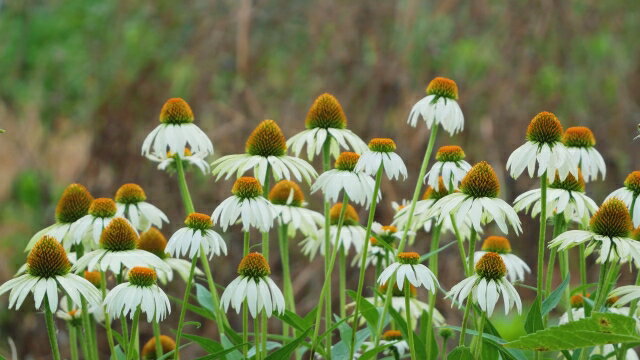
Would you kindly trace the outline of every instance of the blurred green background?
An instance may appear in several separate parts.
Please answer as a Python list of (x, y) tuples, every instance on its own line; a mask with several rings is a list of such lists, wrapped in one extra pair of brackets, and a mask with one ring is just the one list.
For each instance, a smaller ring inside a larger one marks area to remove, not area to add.
[[(375, 1), (295, 0), (154, 1), (0, 0), (0, 127), (8, 131), (0, 139), (0, 283), (8, 280), (25, 259), (24, 246), (34, 232), (52, 222), (56, 200), (68, 182), (81, 182), (96, 196), (112, 196), (121, 183), (136, 182), (144, 186), (150, 201), (165, 211), (173, 222), (163, 229), (167, 237), (182, 224), (183, 211), (174, 178), (157, 171), (154, 165), (140, 156), (141, 141), (156, 125), (160, 107), (168, 97), (184, 97), (193, 107), (197, 123), (213, 140), (217, 156), (242, 152), (247, 135), (263, 118), (275, 119), (288, 137), (303, 129), (305, 113), (315, 97), (325, 91), (335, 94), (345, 107), (350, 127), (366, 141), (372, 137), (393, 137), (411, 172), (406, 183), (383, 183), (384, 200), (376, 219), (384, 224), (392, 219), (390, 201), (410, 197), (428, 135), (424, 124), (415, 129), (406, 125), (407, 114), (433, 76), (447, 76), (457, 81), (465, 119), (465, 132), (455, 137), (439, 134), (438, 145), (460, 144), (471, 162), (489, 160), (501, 177), (502, 197), (509, 201), (536, 183), (523, 176), (517, 183), (504, 175), (507, 156), (523, 142), (527, 123), (541, 110), (556, 112), (565, 127), (579, 125), (591, 126), (608, 167), (607, 180), (588, 184), (588, 193), (598, 203), (640, 165), (636, 156), (639, 144), (631, 141), (640, 118), (640, 2), (583, 0), (503, 1)], [(9, 353), (9, 338), (15, 343), (20, 359), (46, 359), (48, 350), (41, 318), (28, 301), (19, 312), (0, 310), (0, 353)], [(297, 307), (307, 312), (317, 299), (319, 258), (310, 267), (293, 245)], [(229, 194), (231, 182), (216, 182), (197, 173), (189, 177), (198, 211), (209, 213)], [(536, 224), (523, 215), (524, 236), (511, 238), (515, 252), (534, 264)], [(231, 255), (213, 264), (218, 283), (230, 282), (238, 262), (238, 234), (229, 234)], [(441, 261), (442, 285), (447, 289), (462, 278), (455, 248), (442, 253), (452, 261)], [(443, 300), (439, 306), (453, 324), (461, 316)], [(428, 238), (421, 234), (415, 248), (426, 253)], [(215, 327), (207, 324), (194, 332), (212, 336)], [(168, 290), (175, 295), (184, 291), (179, 280)], [(273, 260), (274, 278), (279, 279), (277, 258)], [(200, 351), (193, 345), (186, 359)], [(0, 306), (6, 310), (7, 298), (0, 298)], [(630, 282), (630, 274), (624, 273), (621, 281)], [(175, 323), (177, 312), (167, 324)], [(532, 294), (523, 289), (523, 298)]]

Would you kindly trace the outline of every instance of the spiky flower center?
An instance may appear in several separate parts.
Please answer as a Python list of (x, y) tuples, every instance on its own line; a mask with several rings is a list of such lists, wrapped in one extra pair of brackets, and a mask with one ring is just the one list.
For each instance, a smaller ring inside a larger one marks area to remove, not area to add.
[(368, 146), (371, 151), (378, 152), (386, 152), (384, 153), (392, 152), (396, 150), (396, 146), (395, 142), (391, 139), (387, 138), (372, 138), (369, 143)]
[(160, 123), (176, 125), (188, 123), (192, 123), (194, 120), (194, 116), (193, 112), (191, 108), (186, 101), (180, 98), (171, 98), (166, 101), (162, 108), (160, 114), (159, 119)]
[(285, 136), (280, 128), (274, 120), (264, 120), (253, 130), (246, 143), (246, 153), (255, 156), (261, 156), (266, 157), (271, 156), (275, 156), (279, 157), (285, 155), (287, 149)]
[[(347, 207), (345, 211), (344, 225), (358, 225), (360, 220), (359, 216), (354, 207), (347, 203)], [(340, 214), (342, 210), (342, 203), (335, 203), (330, 210), (330, 225), (337, 225), (339, 221)]]
[(134, 267), (129, 270), (128, 277), (129, 283), (136, 286), (141, 287), (148, 287), (154, 285), (156, 282), (156, 277), (157, 279), (156, 273), (153, 269), (146, 267)]
[(549, 184), (549, 188), (561, 189), (565, 190), (570, 191), (584, 192), (586, 185), (581, 171), (579, 168), (578, 176), (577, 180), (570, 172), (564, 180), (560, 180), (558, 172), (556, 172), (555, 178), (553, 183)]
[(430, 186), (428, 186), (422, 196), (422, 200), (438, 200), (443, 197), (449, 194), (448, 188), (444, 183), (443, 177), (441, 175), (438, 180), (438, 185), (437, 190)]
[(626, 178), (624, 182), (624, 186), (628, 189), (633, 192), (634, 196), (636, 196), (640, 195), (640, 171), (632, 171)]
[(539, 144), (554, 144), (557, 142), (561, 141), (563, 133), (563, 129), (561, 124), (557, 117), (551, 112), (540, 112), (532, 119), (528, 127), (526, 135), (527, 140)]
[(66, 188), (57, 204), (56, 211), (56, 221), (62, 223), (71, 223), (76, 221), (87, 214), (93, 199), (92, 195), (89, 192), (82, 184), (71, 184)]
[(611, 237), (627, 237), (633, 228), (629, 212), (624, 202), (617, 198), (611, 198), (603, 203), (590, 220), (590, 227), (593, 232), (599, 235)]
[(147, 251), (163, 259), (167, 256), (165, 250), (167, 244), (167, 240), (165, 236), (156, 227), (151, 227), (150, 229), (142, 233), (139, 240), (137, 247), (139, 249)]
[(129, 223), (128, 221), (123, 218), (119, 217), (113, 219), (102, 232), (100, 239), (100, 244), (102, 248), (111, 251), (126, 251), (135, 249), (138, 241), (138, 236), (136, 232)]
[(506, 272), (507, 272), (505, 263), (499, 254), (494, 252), (488, 252), (482, 256), (478, 262), (475, 267), (476, 273), (482, 277), (488, 279), (498, 280), (505, 276)]
[(397, 227), (392, 225), (385, 225), (387, 226), (382, 226), (382, 231), (386, 233), (392, 234), (397, 232)]
[(98, 198), (94, 199), (89, 208), (88, 213), (94, 217), (105, 218), (109, 218), (115, 216), (116, 210), (116, 204), (112, 199), (108, 198)]
[(449, 145), (447, 146), (443, 146), (439, 148), (436, 154), (436, 160), (440, 162), (457, 162), (464, 159), (466, 155), (460, 146), (454, 145)]
[(101, 285), (101, 275), (100, 271), (95, 270), (97, 271), (85, 271), (84, 274), (84, 278), (87, 280), (96, 287), (100, 287)]
[(566, 146), (571, 147), (593, 147), (596, 143), (595, 137), (592, 131), (587, 127), (580, 126), (576, 127), (571, 127), (567, 128), (563, 136), (563, 142)]
[[(392, 296), (395, 297), (404, 297), (404, 287), (402, 291), (398, 288), (397, 283), (394, 283), (394, 285), (392, 291)], [(378, 292), (382, 294), (385, 294), (387, 290), (389, 284), (385, 283), (378, 287)], [(413, 298), (417, 295), (417, 291), (416, 287), (410, 284), (409, 283), (410, 297)]]
[(400, 252), (402, 253), (398, 253), (397, 258), (398, 262), (402, 264), (416, 265), (418, 264), (420, 259), (420, 255), (418, 253), (414, 252)]
[(584, 305), (584, 299), (582, 294), (579, 294), (571, 296), (570, 300), (570, 304), (572, 308), (582, 308)]
[(497, 176), (493, 168), (486, 162), (483, 161), (473, 166), (465, 176), (461, 182), (460, 189), (462, 192), (475, 198), (486, 197), (494, 198), (498, 196), (500, 188)]
[(613, 306), (620, 298), (617, 296), (610, 296), (612, 297), (608, 297), (605, 303), (606, 306), (609, 307)]
[[(190, 148), (189, 147), (185, 147), (183, 152), (183, 156), (185, 157), (192, 156), (192, 152)], [(171, 158), (175, 156), (176, 154), (170, 151), (167, 151), (167, 158)]]
[(116, 192), (115, 197), (115, 201), (122, 204), (135, 204), (141, 202), (146, 201), (147, 197), (142, 187), (136, 184), (132, 183), (128, 183), (121, 186)]
[[(147, 341), (142, 349), (141, 354), (143, 360), (155, 360), (160, 358), (160, 354), (156, 353), (155, 343), (156, 343), (155, 337), (153, 337), (148, 341)], [(164, 335), (160, 335), (160, 341), (162, 349), (162, 353), (166, 354), (176, 349), (176, 344), (174, 340), (168, 336)]]
[(270, 267), (268, 263), (264, 257), (261, 253), (254, 252), (247, 255), (242, 259), (238, 267), (238, 274), (242, 276), (254, 278), (262, 278), (267, 276), (271, 274)]
[(346, 128), (347, 123), (347, 119), (343, 109), (340, 103), (332, 94), (325, 93), (316, 98), (309, 110), (305, 122), (305, 124), (308, 129), (321, 128), (333, 128), (342, 129)]
[(208, 215), (194, 212), (188, 215), (184, 222), (186, 226), (192, 229), (202, 230), (202, 231), (210, 229), (214, 226), (211, 217)]
[(400, 331), (396, 330), (389, 330), (384, 332), (382, 338), (386, 341), (393, 341), (402, 340), (402, 334)]
[(436, 77), (429, 83), (426, 89), (427, 95), (434, 95), (438, 97), (442, 97), (454, 100), (458, 100), (458, 88), (456, 82), (450, 79), (443, 77)]
[(65, 275), (70, 271), (71, 264), (63, 247), (55, 238), (45, 235), (37, 242), (31, 250), (27, 258), (27, 272), (31, 275), (37, 277), (46, 278)]
[(232, 192), (234, 195), (243, 199), (254, 198), (261, 196), (262, 192), (262, 187), (260, 183), (256, 178), (252, 177), (239, 177), (235, 182), (232, 189)]
[(304, 195), (299, 185), (293, 181), (287, 180), (282, 180), (274, 185), (269, 194), (269, 199), (273, 204), (282, 205), (288, 205), (298, 207), (300, 207), (304, 201)]
[(343, 152), (338, 157), (335, 162), (335, 168), (342, 171), (354, 171), (356, 165), (360, 156), (359, 154), (352, 152)]
[(507, 238), (500, 236), (488, 236), (484, 241), (482, 247), (482, 251), (493, 252), (501, 254), (511, 253), (512, 249), (509, 241)]

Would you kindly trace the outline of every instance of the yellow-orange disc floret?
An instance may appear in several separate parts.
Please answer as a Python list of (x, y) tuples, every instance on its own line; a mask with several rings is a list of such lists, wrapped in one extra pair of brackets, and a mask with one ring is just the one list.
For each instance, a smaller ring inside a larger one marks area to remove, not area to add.
[(109, 218), (115, 216), (116, 212), (116, 205), (114, 201), (110, 198), (95, 198), (92, 202), (89, 208), (88, 213), (94, 217), (105, 218)]
[(418, 253), (414, 252), (399, 252), (397, 256), (397, 260), (402, 264), (407, 264), (414, 265), (418, 264), (420, 260), (420, 256)]
[(135, 230), (131, 226), (128, 221), (119, 217), (112, 220), (109, 224), (103, 231), (100, 238), (100, 244), (102, 248), (111, 251), (123, 251), (132, 250), (136, 248), (138, 240), (138, 236)]
[(339, 170), (346, 171), (353, 171), (360, 157), (360, 155), (356, 153), (352, 152), (342, 152), (338, 157), (335, 162), (335, 168)]
[(500, 254), (504, 254), (511, 253), (512, 249), (509, 241), (506, 237), (498, 236), (488, 236), (484, 241), (482, 245), (482, 251), (493, 252)]
[[(404, 297), (404, 289), (400, 290), (395, 282), (392, 291), (392, 296), (395, 297)], [(417, 294), (417, 288), (409, 283), (410, 295), (410, 297), (414, 298)], [(386, 293), (388, 286), (387, 282), (383, 284), (378, 287), (378, 292), (382, 294)]]
[(186, 226), (192, 229), (205, 230), (211, 229), (213, 227), (213, 223), (211, 217), (206, 214), (194, 212), (188, 215), (184, 222)]
[(84, 271), (84, 278), (94, 285), (94, 286), (99, 287), (101, 286), (101, 275), (100, 271), (95, 270), (97, 271)]
[(94, 199), (87, 189), (82, 184), (71, 184), (66, 188), (57, 204), (56, 211), (56, 221), (62, 223), (71, 223), (76, 221), (87, 214), (91, 204)]
[(180, 98), (169, 98), (165, 103), (162, 108), (160, 114), (159, 119), (160, 123), (176, 125), (182, 124), (194, 122), (194, 116), (193, 112), (191, 108), (186, 101)]
[(287, 149), (285, 136), (280, 128), (274, 120), (264, 120), (253, 130), (246, 143), (245, 152), (251, 155), (267, 157), (270, 156), (277, 156), (277, 157), (285, 155)]
[(591, 147), (595, 146), (596, 142), (595, 137), (592, 131), (587, 127), (581, 126), (576, 127), (571, 127), (567, 128), (563, 136), (563, 142), (566, 146), (571, 147)]
[(265, 277), (271, 274), (270, 267), (268, 263), (262, 254), (255, 252), (247, 255), (242, 259), (238, 267), (238, 274), (242, 276), (254, 278), (260, 278)]
[(634, 196), (636, 196), (640, 195), (640, 171), (632, 171), (626, 178), (624, 182), (625, 187), (631, 191), (633, 192)]
[(155, 284), (157, 277), (156, 273), (153, 269), (145, 267), (134, 267), (128, 271), (128, 281), (133, 285), (141, 287), (148, 287)]
[(562, 140), (563, 130), (561, 123), (553, 113), (549, 112), (540, 112), (532, 119), (528, 127), (526, 135), (527, 140), (539, 144), (552, 144)]
[(126, 204), (135, 204), (141, 202), (146, 201), (147, 198), (145, 193), (141, 186), (133, 183), (128, 183), (121, 186), (116, 192), (115, 197), (115, 201), (119, 203)]
[(167, 256), (165, 250), (167, 244), (167, 240), (161, 231), (154, 227), (151, 227), (150, 229), (140, 234), (140, 237), (137, 248), (143, 250), (150, 252), (163, 259)]
[(611, 198), (603, 203), (590, 220), (590, 227), (593, 232), (599, 235), (611, 237), (628, 237), (633, 228), (629, 212), (624, 202), (616, 198)]
[[(155, 344), (156, 342), (155, 337), (153, 337), (146, 342), (142, 349), (141, 354), (143, 360), (156, 360), (161, 357), (156, 352)], [(166, 354), (176, 349), (176, 344), (174, 340), (168, 336), (164, 335), (160, 335), (160, 341), (162, 349), (163, 354)]]
[(442, 77), (436, 77), (429, 83), (426, 89), (426, 95), (434, 95), (438, 97), (444, 97), (449, 99), (458, 100), (458, 88), (456, 82), (448, 78)]
[(496, 280), (501, 278), (505, 276), (507, 271), (506, 266), (503, 260), (499, 254), (492, 252), (488, 252), (482, 256), (476, 265), (475, 268), (477, 274), (484, 278)]
[(387, 138), (374, 138), (369, 141), (368, 147), (371, 151), (378, 152), (392, 152), (396, 150), (396, 146), (395, 142), (391, 139)]
[(446, 145), (448, 146), (443, 146), (439, 148), (436, 154), (436, 160), (440, 162), (456, 162), (464, 159), (466, 155), (460, 146), (454, 145)]
[[(344, 225), (355, 225), (359, 224), (360, 220), (359, 216), (354, 207), (347, 203), (347, 207), (345, 211)], [(342, 210), (342, 203), (335, 203), (330, 210), (330, 221), (331, 225), (337, 225), (339, 221), (340, 214)]]
[(465, 176), (460, 183), (460, 189), (463, 193), (476, 198), (483, 197), (489, 197), (494, 198), (498, 196), (500, 188), (500, 185), (496, 174), (493, 168), (486, 162), (482, 161), (474, 165)]
[(273, 204), (282, 205), (287, 205), (299, 207), (303, 204), (305, 198), (300, 186), (296, 183), (290, 180), (281, 180), (273, 186), (269, 194), (269, 199)]
[(63, 247), (55, 238), (46, 235), (37, 241), (27, 257), (27, 271), (31, 276), (46, 278), (57, 276), (66, 275), (71, 268), (71, 264)]
[(586, 185), (582, 173), (582, 171), (578, 168), (578, 180), (570, 172), (564, 180), (560, 180), (558, 172), (556, 172), (555, 178), (553, 183), (549, 184), (549, 188), (563, 189), (569, 191), (585, 192), (585, 187)]
[(383, 340), (388, 341), (393, 341), (402, 340), (402, 334), (400, 331), (396, 330), (387, 330), (389, 331), (385, 331), (382, 336)]
[(232, 193), (236, 196), (244, 199), (249, 198), (254, 198), (262, 195), (262, 187), (260, 183), (256, 178), (252, 177), (239, 177), (235, 182), (232, 188)]
[(325, 93), (316, 98), (309, 110), (305, 122), (306, 128), (310, 129), (319, 128), (331, 128), (344, 129), (347, 125), (347, 119), (343, 109), (340, 103), (332, 94)]
[(422, 196), (422, 200), (438, 200), (443, 197), (450, 194), (445, 184), (442, 176), (440, 176), (438, 180), (438, 188), (436, 192), (433, 187), (429, 186), (428, 186)]

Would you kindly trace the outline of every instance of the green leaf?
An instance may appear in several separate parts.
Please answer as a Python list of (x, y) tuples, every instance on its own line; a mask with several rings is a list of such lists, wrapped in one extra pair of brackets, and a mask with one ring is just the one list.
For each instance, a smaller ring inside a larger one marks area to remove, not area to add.
[(215, 353), (224, 350), (224, 347), (219, 343), (211, 339), (191, 334), (186, 334), (186, 333), (181, 336), (192, 341), (200, 345), (203, 349), (209, 353)]
[(457, 242), (453, 241), (455, 242), (451, 242), (441, 247), (436, 250), (432, 251), (421, 256), (419, 262), (421, 263), (425, 261), (430, 257), (438, 253), (455, 244), (457, 244)]
[(116, 345), (114, 349), (115, 356), (116, 360), (126, 360), (126, 355), (120, 346), (121, 345)]
[(474, 360), (473, 356), (469, 347), (465, 346), (458, 346), (451, 351), (447, 357), (447, 360)]
[(623, 343), (636, 342), (640, 341), (640, 337), (635, 330), (636, 323), (634, 319), (618, 314), (594, 312), (591, 317), (562, 325), (545, 329), (532, 334), (525, 335), (511, 342), (504, 344), (508, 347), (540, 351), (556, 351), (602, 345), (616, 343)]
[(225, 350), (230, 350), (225, 354), (226, 360), (239, 360), (243, 359), (243, 355), (237, 350), (245, 344), (242, 341), (241, 336), (238, 336), (232, 329), (225, 327), (225, 334), (221, 338), (221, 342)]
[(524, 325), (525, 331), (529, 334), (533, 333), (540, 330), (544, 329), (544, 323), (542, 317), (540, 303), (540, 296), (537, 296), (531, 307), (529, 311)]
[(218, 352), (201, 357), (200, 357), (195, 360), (211, 360), (224, 358), (227, 355), (232, 353), (233, 352), (237, 352), (237, 348), (238, 349), (244, 345), (245, 344), (239, 344), (235, 346), (234, 347), (228, 348)]
[(284, 310), (286, 311), (282, 314), (276, 314), (276, 318), (277, 317), (284, 322), (296, 329), (296, 330), (303, 331), (312, 325), (307, 322), (307, 320), (288, 310)]
[(393, 345), (393, 343), (390, 343), (386, 344), (380, 345), (372, 349), (367, 351), (361, 355), (358, 359), (361, 360), (377, 359), (379, 354), (383, 352), (385, 350)]
[[(516, 349), (510, 349), (503, 346), (506, 342), (505, 340), (497, 336), (484, 332), (483, 332), (482, 336), (485, 345), (490, 345), (498, 350), (505, 360), (527, 360), (527, 358), (520, 350)], [(478, 332), (474, 330), (467, 329), (466, 332), (468, 335), (477, 336)], [(448, 326), (447, 328), (460, 332), (462, 328), (453, 326)], [(487, 327), (488, 319), (484, 326)]]
[(311, 327), (306, 330), (299, 336), (295, 339), (266, 357), (268, 358), (264, 360), (289, 360), (292, 354), (296, 349), (305, 339), (311, 330), (313, 328)]
[[(405, 320), (394, 308), (390, 306), (388, 311), (395, 321), (402, 334), (404, 339), (408, 339), (409, 330), (413, 332), (413, 329), (408, 329)], [(415, 351), (417, 359), (426, 359), (426, 349), (425, 345), (420, 336), (418, 336), (414, 331), (413, 338)]]
[(208, 289), (200, 284), (196, 283), (196, 298), (199, 304), (213, 315), (215, 314), (215, 308), (213, 302), (212, 296)]
[(552, 310), (557, 306), (570, 281), (570, 276), (568, 273), (567, 276), (559, 286), (543, 301), (542, 306), (541, 312), (542, 316), (546, 316)]
[[(377, 325), (378, 325), (379, 315), (377, 308), (367, 300), (363, 297), (360, 297), (360, 305), (359, 309), (361, 315), (366, 319), (367, 323), (371, 329), (376, 329)], [(351, 290), (346, 291), (350, 297), (355, 301), (357, 298), (357, 294)]]
[[(213, 314), (208, 310), (202, 307), (187, 303), (189, 304), (186, 305), (188, 310), (201, 316), (209, 320), (211, 320), (215, 321), (215, 318)], [(183, 300), (179, 298), (171, 295), (168, 295), (169, 299), (180, 306), (184, 305), (183, 304)]]

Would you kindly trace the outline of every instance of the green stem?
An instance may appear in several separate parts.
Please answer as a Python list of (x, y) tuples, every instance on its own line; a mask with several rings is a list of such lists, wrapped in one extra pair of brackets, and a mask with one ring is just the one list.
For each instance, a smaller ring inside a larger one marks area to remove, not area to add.
[(261, 341), (261, 336), (260, 338), (261, 332), (260, 319), (261, 317), (259, 313), (254, 320), (253, 322), (254, 328), (255, 360), (260, 360), (262, 352), (261, 347), (262, 342)]
[(472, 305), (472, 294), (470, 294), (467, 299), (465, 309), (461, 326), (461, 329), (459, 341), (459, 346), (463, 346), (464, 345), (467, 326), (470, 309)]
[(44, 300), (45, 320), (47, 332), (51, 348), (52, 354), (54, 360), (60, 360), (61, 358), (57, 341), (55, 325), (52, 312), (49, 305), (48, 299), (45, 295)]
[(486, 319), (486, 315), (484, 312), (480, 314), (480, 323), (477, 330), (478, 336), (477, 334), (477, 339), (475, 343), (475, 351), (474, 351), (476, 360), (477, 359), (481, 359), (482, 352), (483, 338), (483, 331)]
[(82, 348), (86, 359), (90, 360), (98, 358), (94, 356), (94, 349), (97, 345), (93, 336), (92, 331), (92, 325), (90, 320), (90, 316), (87, 305), (86, 301), (83, 297), (81, 300), (81, 317), (82, 327), (84, 330), (86, 341), (82, 341), (81, 344), (87, 344), (87, 346)]
[[(176, 154), (175, 161), (178, 178), (178, 183), (179, 189), (185, 209), (187, 216), (195, 211), (194, 205), (189, 191), (184, 170), (183, 164), (180, 156)], [(176, 353), (178, 352), (176, 347)]]
[(540, 179), (541, 190), (539, 222), (538, 254), (537, 267), (537, 294), (540, 298), (541, 301), (544, 300), (544, 263), (545, 253), (544, 255), (545, 248), (546, 226), (546, 217), (547, 211), (546, 207), (547, 189), (547, 173), (545, 172)]
[(90, 349), (92, 353), (92, 359), (98, 360), (100, 358), (97, 338), (96, 325), (95, 320), (91, 316), (89, 323), (90, 334), (91, 340), (91, 344), (93, 344), (89, 347), (89, 351)]
[(136, 356), (138, 351), (135, 347), (138, 331), (138, 327), (141, 310), (140, 304), (138, 305), (133, 318), (131, 329), (131, 336), (129, 341), (129, 345), (127, 349), (127, 358), (132, 360), (137, 358), (139, 356)]
[[(404, 227), (401, 239), (398, 248), (398, 253), (404, 251), (407, 240), (407, 236), (411, 227), (416, 206), (422, 189), (423, 179), (426, 173), (438, 131), (439, 126), (434, 126), (432, 129), (417, 180), (412, 200), (409, 209), (407, 221)], [(385, 300), (382, 311), (382, 315), (379, 319), (377, 328), (375, 334), (375, 343), (374, 347), (377, 347), (379, 344), (385, 320), (388, 313), (388, 309), (390, 305), (390, 301), (393, 289), (393, 285), (390, 280), (385, 296)]]
[(121, 346), (125, 349), (127, 349), (126, 344), (127, 346), (126, 342), (129, 338), (127, 321), (125, 316), (120, 316), (120, 320), (122, 332), (122, 337), (126, 343)]
[(161, 332), (160, 327), (158, 321), (154, 318), (153, 323), (152, 321), (154, 339), (155, 343), (155, 350), (156, 356), (154, 357), (158, 358), (162, 357), (163, 353), (163, 349), (161, 340), (160, 335), (161, 337)]
[[(77, 327), (73, 325), (71, 321), (67, 321), (67, 326), (69, 334), (69, 342), (70, 354), (71, 360), (78, 360), (79, 357), (78, 352), (78, 331)], [(73, 304), (70, 298), (67, 298), (67, 309), (73, 309)]]
[(192, 260), (192, 264), (190, 268), (189, 278), (186, 284), (185, 292), (183, 296), (183, 300), (179, 318), (178, 326), (176, 332), (176, 337), (175, 339), (176, 345), (174, 353), (174, 360), (179, 360), (179, 354), (180, 342), (182, 334), (187, 307), (189, 301), (193, 279), (195, 273), (195, 269), (197, 264), (197, 259), (195, 256)]
[(472, 275), (468, 272), (468, 268), (465, 265), (467, 258), (464, 246), (464, 239), (461, 235), (458, 228), (455, 219), (454, 215), (450, 215), (450, 217), (452, 225), (457, 242), (461, 263), (465, 270), (465, 274), (467, 277)]
[[(296, 312), (295, 307), (295, 302), (293, 293), (293, 289), (290, 270), (290, 266), (288, 242), (288, 224), (282, 224), (278, 226), (278, 233), (279, 247), (283, 272), (283, 286), (285, 301), (285, 308), (294, 313)], [(283, 322), (283, 335), (288, 337), (290, 328), (286, 322)]]
[[(435, 309), (436, 297), (437, 290), (429, 293), (429, 310), (427, 316), (427, 328), (425, 342), (427, 350), (427, 354), (430, 356), (432, 350), (431, 347), (432, 344), (431, 339), (434, 330), (433, 327), (433, 314)], [(441, 233), (442, 223), (435, 226), (431, 242), (430, 251), (436, 251), (439, 247), (439, 241)], [(437, 279), (438, 275), (438, 254), (432, 254), (429, 259), (429, 267)], [(436, 345), (437, 348), (437, 342)]]
[[(246, 359), (248, 355), (248, 345), (249, 341), (248, 326), (249, 328), (248, 319), (248, 307), (247, 302), (248, 301), (244, 300), (242, 308), (242, 328), (243, 350), (243, 354)], [(256, 353), (257, 355), (258, 348), (256, 348)], [(255, 318), (254, 321), (256, 321)]]
[(212, 273), (209, 262), (205, 254), (203, 246), (201, 244), (199, 252), (200, 256), (200, 261), (202, 265), (207, 281), (209, 291), (212, 297), (213, 306), (216, 310), (214, 314), (217, 323), (220, 336), (224, 335), (225, 329), (225, 325), (229, 323), (225, 313), (220, 305), (218, 292), (215, 283), (213, 279)]
[(579, 254), (578, 259), (579, 257), (580, 284), (581, 282), (583, 296), (586, 296), (587, 292), (586, 286), (587, 284), (586, 258), (586, 252), (585, 245), (583, 244), (579, 244), (578, 248)]
[(343, 245), (340, 245), (339, 250), (339, 298), (340, 312), (340, 316), (343, 320), (346, 316), (346, 252)]
[[(108, 314), (107, 310), (106, 305), (103, 305), (103, 309), (105, 316), (105, 324), (107, 336), (108, 343), (111, 355), (115, 355), (115, 347), (112, 330), (111, 323), (111, 318)], [(106, 276), (104, 272), (100, 272), (101, 276), (101, 289), (103, 300), (106, 295)]]
[[(559, 258), (561, 274), (563, 281), (569, 274), (569, 262), (568, 251), (561, 251)], [(570, 286), (567, 286), (564, 291), (563, 296), (563, 301), (568, 315), (569, 321), (573, 321), (573, 313), (570, 302), (571, 292)]]
[[(356, 333), (358, 325), (360, 305), (364, 284), (366, 266), (366, 262), (368, 254), (368, 250), (372, 231), (372, 226), (375, 215), (379, 191), (384, 168), (381, 165), (376, 174), (372, 200), (369, 210), (364, 240), (364, 245), (361, 253), (362, 255), (359, 272), (355, 303), (354, 316), (352, 327), (352, 333), (350, 347), (350, 354), (349, 358), (353, 358), (355, 350)], [(379, 266), (379, 260), (376, 263), (376, 280)], [(377, 295), (374, 296), (377, 300)]]
[(87, 338), (87, 341), (82, 341), (80, 342), (83, 356), (87, 360), (92, 359), (93, 353), (92, 354), (92, 349), (90, 350), (91, 345), (90, 344), (90, 338)]
[[(332, 300), (331, 277), (328, 275), (334, 270), (329, 268), (330, 264), (330, 259), (326, 255), (331, 247), (330, 238), (330, 204), (325, 197), (323, 201), (325, 225), (324, 226), (324, 246), (325, 250), (324, 263), (325, 278), (323, 288), (326, 287), (324, 302), (325, 302), (325, 327), (327, 330), (331, 328), (332, 318)], [(323, 163), (323, 173), (329, 170), (331, 166), (330, 162), (331, 152), (330, 150), (331, 138), (326, 138), (322, 151)], [(326, 358), (331, 359), (331, 336), (327, 336), (325, 344)], [(322, 311), (320, 304), (317, 310), (318, 316), (323, 312)], [(323, 303), (321, 299), (319, 303)]]
[(545, 293), (549, 294), (551, 291), (552, 287), (555, 263), (555, 259), (557, 255), (557, 248), (555, 247), (550, 250), (550, 254), (549, 259), (547, 265), (546, 280)]
[(469, 247), (467, 257), (468, 255), (467, 266), (467, 270), (468, 274), (473, 274), (475, 270), (474, 269), (474, 259), (476, 244), (477, 234), (475, 230), (472, 225), (469, 241)]
[(411, 286), (408, 280), (405, 279), (404, 282), (405, 282), (404, 286), (405, 290), (405, 308), (407, 328), (408, 340), (409, 347), (412, 360), (416, 360), (416, 355), (414, 341), (414, 333), (411, 320), (411, 306), (410, 301), (411, 293), (410, 288)]
[[(268, 264), (269, 260), (269, 249), (270, 241), (269, 236), (271, 232), (267, 231), (262, 233), (262, 253)], [(269, 164), (267, 164), (265, 179), (263, 186), (263, 195), (268, 201), (268, 196), (270, 188), (271, 169)], [(261, 327), (262, 333), (266, 334), (268, 331), (268, 320), (266, 312), (262, 312)], [(265, 335), (262, 339), (262, 353), (261, 357), (266, 357), (266, 342), (267, 340)]]

